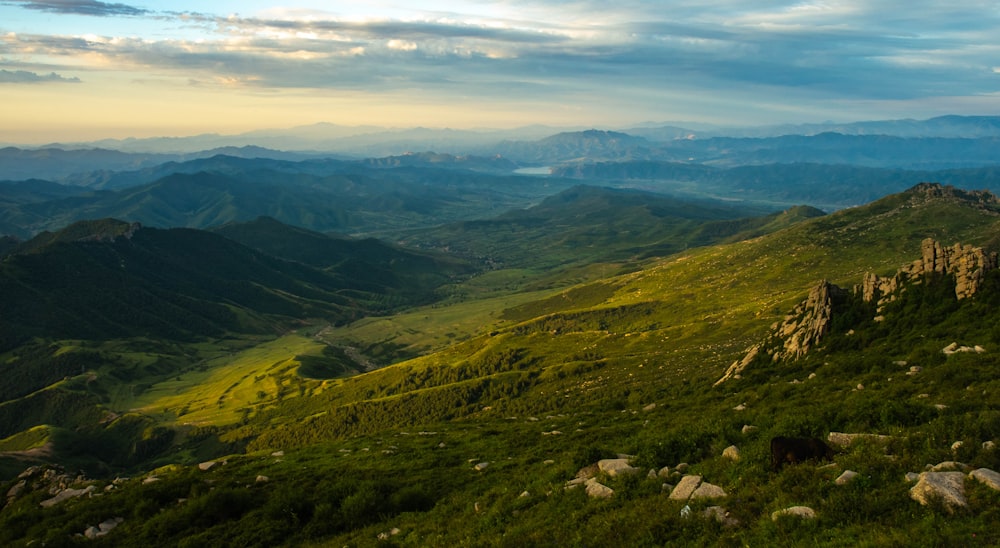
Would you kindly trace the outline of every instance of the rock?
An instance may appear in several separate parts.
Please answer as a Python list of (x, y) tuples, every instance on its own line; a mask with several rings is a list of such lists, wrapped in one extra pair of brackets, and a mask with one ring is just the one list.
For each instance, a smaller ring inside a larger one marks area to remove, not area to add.
[(92, 540), (97, 539), (100, 535), (100, 529), (94, 526), (90, 526), (85, 530), (83, 534), (85, 538)]
[(916, 485), (910, 489), (910, 496), (922, 505), (927, 505), (934, 501), (940, 501), (950, 511), (967, 506), (964, 488), (964, 482), (965, 474), (961, 472), (932, 472), (922, 472)]
[(520, 498), (528, 498), (530, 497), (530, 493), (526, 490), (519, 495)]
[(739, 525), (739, 521), (734, 518), (730, 517), (730, 513), (721, 506), (712, 506), (705, 509), (702, 513), (703, 517), (710, 519), (714, 519), (725, 527), (734, 527)]
[(986, 468), (979, 468), (970, 473), (969, 476), (977, 480), (995, 490), (1000, 490), (1000, 473)]
[(599, 468), (597, 464), (593, 464), (582, 468), (578, 471), (575, 477), (578, 478), (588, 479), (595, 476), (599, 472)]
[(688, 463), (680, 463), (675, 467), (675, 471), (681, 474), (685, 474), (689, 467)]
[(592, 498), (609, 498), (614, 495), (614, 490), (600, 483), (592, 478), (586, 482), (585, 486), (587, 495)]
[(488, 462), (478, 462), (473, 468), (477, 471), (483, 471), (489, 467), (490, 463)]
[(982, 443), (982, 449), (985, 451), (991, 451), (995, 450), (996, 446), (995, 442), (991, 440)]
[(817, 516), (815, 512), (812, 508), (805, 506), (794, 506), (773, 512), (771, 516), (772, 521), (776, 521), (782, 517), (791, 516), (806, 519), (813, 519)]
[(92, 493), (96, 488), (92, 485), (85, 488), (77, 489), (65, 489), (59, 492), (53, 497), (41, 502), (40, 505), (45, 508), (48, 508), (60, 503), (71, 498), (75, 498)]
[(264, 475), (258, 475), (255, 480), (258, 483), (265, 483), (269, 481), (269, 477)]
[(741, 455), (739, 449), (734, 445), (730, 445), (723, 451), (722, 456), (726, 458), (735, 462), (740, 460)]
[(198, 468), (202, 471), (207, 471), (214, 467), (217, 463), (216, 461), (206, 461), (198, 464)]
[(963, 441), (955, 441), (951, 446), (951, 451), (954, 453), (958, 452), (963, 445)]
[(834, 480), (835, 484), (840, 485), (845, 485), (857, 477), (859, 473), (849, 470), (845, 470), (839, 477)]
[(657, 407), (657, 403), (652, 403), (647, 405), (642, 408), (644, 412), (648, 412), (653, 411)]
[(945, 461), (935, 465), (927, 467), (927, 471), (933, 472), (952, 471), (968, 471), (970, 467), (963, 463), (955, 461)]
[(653, 480), (658, 479), (657, 473), (657, 469), (650, 469), (647, 474), (647, 479)]
[(905, 479), (908, 483), (912, 483), (918, 481), (920, 477), (920, 474), (913, 472), (909, 472), (905, 475)]
[(856, 442), (864, 441), (872, 443), (876, 443), (882, 445), (886, 445), (894, 439), (891, 436), (865, 433), (852, 433), (830, 432), (827, 438), (828, 443), (841, 449), (847, 448)]
[(685, 475), (673, 490), (669, 496), (670, 499), (675, 500), (688, 500), (701, 483), (703, 477), (696, 475)]
[(752, 433), (757, 431), (757, 427), (752, 425), (744, 424), (741, 430), (741, 433), (745, 435)]
[(271, 456), (274, 457), (283, 457), (285, 454), (285, 452), (281, 450), (277, 451), (275, 451), (271, 453)]
[(665, 479), (670, 477), (671, 470), (669, 466), (665, 466), (660, 469), (659, 469), (656, 476), (662, 479)]
[(744, 402), (732, 408), (733, 410), (738, 411), (742, 411), (746, 409), (747, 407), (745, 402)]
[(720, 487), (703, 481), (691, 495), (689, 499), (707, 499), (722, 498), (727, 496), (727, 493)]
[(6, 496), (8, 500), (14, 499), (20, 495), (24, 490), (26, 486), (26, 480), (22, 479), (8, 490)]
[(629, 459), (621, 458), (617, 459), (601, 459), (597, 464), (600, 471), (612, 477), (623, 475), (632, 475), (642, 472), (639, 468), (632, 467), (629, 463)]

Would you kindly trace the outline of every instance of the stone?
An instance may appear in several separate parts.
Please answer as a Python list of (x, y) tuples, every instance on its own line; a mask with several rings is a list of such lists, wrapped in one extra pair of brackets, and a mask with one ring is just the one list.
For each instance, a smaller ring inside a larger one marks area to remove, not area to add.
[(744, 424), (741, 430), (741, 433), (745, 435), (752, 433), (756, 431), (757, 431), (757, 427), (752, 425)]
[(991, 451), (995, 450), (996, 446), (995, 442), (991, 440), (982, 443), (982, 449), (985, 451)]
[(478, 462), (473, 468), (477, 471), (483, 471), (487, 469), (491, 463), (487, 462)]
[(673, 490), (669, 496), (670, 499), (675, 500), (688, 500), (701, 483), (702, 477), (698, 475), (685, 475)]
[(609, 487), (602, 484), (592, 478), (586, 482), (585, 487), (587, 495), (592, 498), (609, 498), (613, 496), (614, 490)]
[(207, 471), (214, 467), (217, 463), (216, 461), (206, 461), (198, 464), (198, 466), (199, 470), (203, 471)]
[(17, 497), (22, 493), (26, 486), (26, 480), (23, 479), (11, 487), (8, 491), (6, 495), (8, 501)]
[(945, 461), (935, 465), (931, 466), (926, 470), (931, 472), (954, 471), (967, 471), (970, 467), (963, 463), (955, 461)]
[(258, 483), (265, 483), (269, 481), (270, 481), (268, 476), (262, 475), (258, 475), (255, 480)]
[(964, 489), (964, 482), (965, 474), (961, 472), (932, 472), (921, 473), (918, 482), (910, 490), (910, 497), (925, 506), (935, 501), (939, 501), (950, 511), (967, 506), (967, 501)]
[(771, 516), (772, 521), (776, 521), (781, 518), (787, 516), (796, 517), (804, 519), (812, 519), (816, 518), (816, 513), (812, 508), (805, 506), (794, 506), (773, 512)]
[(955, 441), (951, 446), (951, 450), (953, 453), (958, 452), (963, 445), (963, 441)]
[(611, 477), (614, 477), (624, 475), (632, 475), (642, 472), (639, 468), (632, 467), (629, 463), (629, 459), (620, 458), (618, 459), (601, 459), (597, 464), (600, 471)]
[(651, 403), (643, 407), (643, 411), (646, 412), (650, 412), (656, 409), (657, 405), (656, 403)]
[(662, 478), (660, 479), (665, 479), (670, 477), (671, 470), (669, 466), (665, 466), (661, 468), (660, 468), (657, 473), (657, 477)]
[(909, 472), (905, 475), (905, 479), (908, 483), (912, 483), (918, 481), (920, 477), (920, 474), (913, 472)]
[(1000, 490), (1000, 473), (986, 468), (980, 468), (973, 471), (969, 475), (969, 477), (973, 478), (995, 490)]
[(722, 456), (727, 459), (734, 461), (734, 462), (739, 461), (741, 456), (740, 451), (735, 445), (731, 445), (723, 450)]
[(845, 485), (854, 479), (859, 475), (858, 473), (850, 470), (845, 470), (839, 477), (834, 480), (835, 484), (840, 485)]
[(75, 498), (92, 493), (96, 488), (92, 485), (85, 488), (77, 489), (65, 489), (59, 492), (53, 497), (41, 502), (40, 505), (45, 508), (48, 508), (60, 503), (71, 498)]
[(852, 433), (830, 432), (827, 438), (829, 444), (841, 449), (847, 448), (856, 442), (868, 442), (882, 445), (886, 445), (894, 439), (891, 436), (865, 433)]
[(726, 497), (727, 495), (723, 488), (703, 481), (691, 495), (689, 499), (713, 499)]

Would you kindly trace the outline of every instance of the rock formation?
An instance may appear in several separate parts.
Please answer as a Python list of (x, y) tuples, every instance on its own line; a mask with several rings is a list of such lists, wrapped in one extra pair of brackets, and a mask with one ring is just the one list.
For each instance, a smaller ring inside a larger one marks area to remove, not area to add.
[[(885, 305), (894, 301), (911, 285), (922, 283), (925, 277), (935, 274), (954, 277), (956, 299), (965, 299), (979, 291), (987, 273), (998, 268), (998, 252), (988, 252), (979, 247), (957, 244), (946, 248), (932, 238), (922, 240), (920, 258), (902, 267), (892, 276), (882, 277), (872, 273), (865, 274), (861, 283), (853, 288), (853, 295), (862, 297), (863, 302), (876, 304), (876, 321), (880, 321)], [(816, 346), (830, 330), (838, 302), (850, 297), (851, 292), (824, 280), (811, 288), (805, 300), (798, 305), (782, 321), (772, 325), (771, 334), (766, 341), (749, 348), (743, 358), (734, 362), (715, 385), (732, 378), (739, 378), (742, 371), (765, 353), (774, 361), (797, 359)], [(937, 185), (927, 185), (927, 192), (942, 192), (949, 189)]]

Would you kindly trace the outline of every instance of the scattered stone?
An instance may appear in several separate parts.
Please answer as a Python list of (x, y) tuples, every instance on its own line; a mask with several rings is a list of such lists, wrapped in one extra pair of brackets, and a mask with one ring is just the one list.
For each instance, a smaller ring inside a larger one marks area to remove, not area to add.
[(854, 479), (859, 475), (858, 473), (850, 470), (845, 470), (839, 477), (834, 480), (835, 484), (840, 485), (845, 485)]
[(473, 468), (477, 471), (483, 471), (489, 467), (490, 463), (488, 462), (478, 462)]
[(741, 430), (741, 433), (745, 435), (752, 433), (756, 431), (757, 431), (757, 427), (752, 425), (746, 424), (744, 424)]
[(657, 406), (657, 404), (655, 403), (651, 403), (643, 407), (643, 411), (646, 412), (654, 411)]
[(271, 456), (274, 457), (283, 457), (285, 454), (286, 453), (282, 450), (278, 450), (280, 451), (275, 451), (271, 453)]
[(595, 479), (592, 478), (586, 482), (585, 487), (587, 495), (592, 498), (610, 498), (614, 493), (613, 489), (600, 483)]
[(159, 481), (160, 478), (154, 475), (155, 476), (151, 476), (144, 478), (142, 482), (144, 485), (147, 484), (153, 483)]
[(688, 500), (701, 483), (703, 477), (696, 475), (685, 475), (673, 490), (669, 496), (670, 499), (675, 500)]
[(206, 461), (198, 464), (198, 466), (199, 470), (203, 471), (207, 471), (214, 467), (217, 463), (216, 461)]
[(912, 472), (908, 472), (905, 476), (905, 479), (908, 483), (912, 483), (918, 481), (920, 477), (919, 473)]
[(738, 411), (742, 411), (746, 409), (747, 407), (746, 403), (744, 402), (732, 408), (733, 410)]
[(269, 482), (269, 477), (264, 475), (258, 475), (255, 480), (258, 483), (264, 483)]
[(447, 446), (445, 442), (441, 442), (438, 444), (438, 448), (443, 448), (447, 447)]
[(546, 459), (548, 460), (543, 461), (543, 464), (548, 465), (554, 464), (555, 462), (555, 461), (551, 459)]
[(958, 452), (961, 447), (963, 446), (963, 442), (961, 441), (955, 441), (951, 446), (951, 451), (954, 453)]
[(925, 506), (936, 500), (941, 501), (949, 511), (968, 506), (964, 490), (964, 482), (965, 474), (961, 472), (941, 472), (933, 471), (920, 474), (917, 484), (910, 489), (910, 497)]
[(528, 498), (530, 497), (530, 493), (526, 490), (519, 495), (520, 498)]
[(720, 487), (703, 481), (691, 495), (690, 499), (707, 499), (722, 498), (727, 496), (727, 493)]
[(386, 532), (382, 532), (377, 535), (377, 540), (387, 540), (393, 536), (395, 536), (401, 533), (401, 529), (394, 527)]
[(1000, 491), (1000, 473), (986, 468), (979, 468), (970, 473), (969, 476), (977, 480), (991, 488)]
[(794, 506), (773, 512), (771, 516), (772, 521), (776, 521), (780, 518), (786, 516), (791, 516), (806, 519), (812, 519), (816, 518), (816, 513), (812, 508), (805, 506)]
[(740, 460), (741, 455), (739, 449), (734, 445), (730, 445), (723, 451), (722, 456), (726, 458), (735, 462)]
[(623, 475), (632, 475), (642, 472), (639, 468), (632, 467), (629, 463), (629, 459), (621, 458), (616, 459), (601, 459), (597, 464), (600, 471), (612, 477)]
[(680, 463), (675, 467), (675, 471), (681, 474), (685, 474), (689, 467), (688, 463)]
[(657, 473), (657, 477), (658, 477), (662, 479), (669, 478), (670, 476), (671, 470), (669, 466), (663, 466)]
[(26, 480), (23, 479), (11, 487), (8, 491), (6, 495), (8, 501), (16, 498), (22, 493), (26, 486)]
[(995, 450), (996, 446), (995, 442), (991, 440), (982, 443), (982, 449), (985, 451), (991, 451)]
[(812, 372), (808, 377), (809, 380), (815, 379), (817, 375), (815, 372)]
[(658, 478), (656, 469), (650, 469), (648, 473), (647, 474), (647, 479), (653, 480)]
[(935, 404), (934, 406), (937, 410), (941, 410), (942, 411), (948, 408), (948, 406), (944, 404)]

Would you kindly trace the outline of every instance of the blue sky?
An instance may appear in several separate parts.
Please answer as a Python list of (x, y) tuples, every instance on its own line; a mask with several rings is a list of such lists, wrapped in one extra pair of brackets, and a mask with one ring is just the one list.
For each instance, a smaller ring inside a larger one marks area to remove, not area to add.
[(103, 2), (96, 0), (0, 0), (0, 141), (29, 143), (110, 137), (225, 133), (323, 122), (400, 127), (506, 128), (532, 124), (621, 128), (644, 122), (689, 121), (728, 125), (930, 117), (942, 114), (1000, 114), (1000, 4), (994, 1), (856, 0), (807, 2), (722, 0), (608, 1), (291, 2)]

